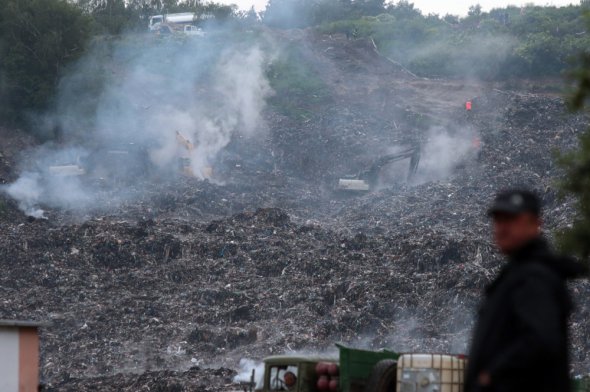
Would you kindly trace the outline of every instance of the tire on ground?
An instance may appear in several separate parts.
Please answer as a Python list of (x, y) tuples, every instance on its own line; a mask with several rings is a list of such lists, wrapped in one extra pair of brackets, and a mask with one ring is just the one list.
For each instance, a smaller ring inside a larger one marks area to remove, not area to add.
[(378, 362), (373, 369), (364, 390), (366, 392), (393, 392), (396, 390), (397, 374), (397, 361), (391, 359), (387, 359)]

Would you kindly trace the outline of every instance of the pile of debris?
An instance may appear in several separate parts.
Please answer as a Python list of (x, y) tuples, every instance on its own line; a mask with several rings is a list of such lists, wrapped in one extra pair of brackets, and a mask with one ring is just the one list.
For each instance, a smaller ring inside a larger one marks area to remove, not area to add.
[[(3, 239), (2, 258), (5, 272), (0, 281), (4, 293), (3, 316), (51, 320), (53, 325), (42, 332), (44, 382), (69, 388), (100, 382), (116, 386), (138, 385), (135, 376), (104, 376), (139, 373), (152, 369), (187, 369), (194, 365), (235, 367), (237, 359), (294, 351), (329, 350), (336, 341), (373, 348), (390, 347), (400, 350), (464, 352), (479, 294), (500, 264), (488, 242), (466, 233), (459, 236), (433, 230), (349, 236), (318, 226), (293, 224), (286, 213), (277, 209), (264, 209), (205, 224), (174, 220), (127, 222), (96, 219), (77, 226), (52, 227), (45, 220), (17, 227)], [(590, 310), (583, 302), (574, 320), (575, 361), (578, 371), (587, 371), (583, 356), (587, 349), (585, 322)], [(573, 286), (581, 299), (590, 293), (590, 286), (584, 281)], [(188, 390), (190, 385), (177, 380), (173, 373), (162, 373)], [(200, 374), (193, 374), (197, 379), (185, 379), (203, 383)]]
[(92, 379), (91, 384), (86, 380), (68, 380), (58, 385), (46, 386), (43, 390), (49, 392), (79, 392), (115, 390), (112, 386), (116, 385), (116, 390), (122, 392), (141, 392), (145, 391), (155, 392), (159, 391), (166, 392), (201, 391), (205, 392), (214, 391), (218, 392), (225, 391), (236, 391), (232, 380), (236, 373), (231, 370), (222, 368), (215, 370), (194, 367), (185, 372), (163, 371), (147, 371), (142, 374), (120, 374), (113, 377), (99, 377)]
[[(55, 326), (45, 329), (43, 337), (43, 371), (48, 382), (63, 382), (69, 379), (163, 368), (183, 368), (195, 363), (225, 363), (233, 366), (236, 358), (295, 350), (328, 349), (334, 341), (358, 342), (372, 336), (368, 344), (407, 347), (419, 333), (433, 338), (438, 333), (447, 335), (449, 343), (463, 332), (456, 329), (457, 318), (473, 306), (486, 275), (474, 280), (472, 273), (485, 267), (467, 262), (481, 253), (489, 253), (489, 245), (463, 243), (455, 238), (451, 243), (433, 233), (426, 244), (409, 232), (398, 237), (360, 235), (349, 237), (321, 227), (294, 224), (282, 210), (264, 209), (205, 224), (193, 224), (176, 220), (128, 222), (93, 220), (76, 226), (54, 227), (43, 221), (15, 227), (3, 237), (2, 258), (7, 272), (0, 278), (5, 297), (3, 313), (6, 317), (50, 318)], [(432, 252), (429, 260), (419, 254), (426, 247)], [(415, 324), (407, 327), (409, 315)], [(448, 297), (449, 290), (458, 294)], [(431, 323), (418, 323), (423, 318)]]
[[(272, 132), (262, 141), (232, 141), (222, 162), (225, 184), (187, 179), (137, 182), (129, 186), (130, 201), (83, 214), (49, 209), (47, 220), (31, 220), (18, 213), (14, 202), (0, 200), (0, 289), (3, 297), (0, 318), (24, 318), (51, 321), (42, 331), (42, 380), (50, 390), (114, 390), (228, 391), (240, 358), (259, 359), (270, 354), (332, 350), (334, 341), (370, 348), (388, 347), (395, 350), (464, 352), (481, 290), (493, 277), (501, 263), (491, 244), (485, 209), (496, 190), (518, 184), (534, 187), (542, 196), (547, 207), (546, 219), (549, 231), (565, 227), (575, 214), (571, 203), (558, 198), (554, 184), (560, 173), (552, 156), (553, 149), (567, 150), (576, 146), (577, 136), (589, 124), (585, 117), (568, 115), (561, 100), (549, 97), (490, 91), (475, 98), (471, 113), (448, 103), (445, 118), (420, 113), (419, 93), (428, 82), (433, 90), (447, 88), (439, 81), (397, 81), (386, 87), (380, 73), (362, 82), (364, 87), (355, 93), (359, 78), (343, 78), (333, 87), (336, 99), (317, 110), (315, 121), (298, 121), (273, 113), (267, 114)], [(340, 195), (331, 185), (343, 174), (353, 172), (390, 147), (426, 140), (431, 126), (443, 126), (452, 133), (466, 127), (478, 132), (482, 150), (453, 169), (453, 175), (435, 180), (384, 184), (380, 190), (361, 195)], [(590, 351), (588, 326), (590, 283), (583, 281), (571, 285), (579, 302), (572, 326), (574, 371), (580, 374), (590, 372), (585, 355)], [(312, 55), (327, 54), (319, 64), (328, 68), (334, 42), (326, 39)], [(349, 64), (343, 64), (345, 76), (353, 72)], [(100, 196), (108, 207), (109, 190)], [(446, 105), (439, 102), (435, 112), (439, 115)]]

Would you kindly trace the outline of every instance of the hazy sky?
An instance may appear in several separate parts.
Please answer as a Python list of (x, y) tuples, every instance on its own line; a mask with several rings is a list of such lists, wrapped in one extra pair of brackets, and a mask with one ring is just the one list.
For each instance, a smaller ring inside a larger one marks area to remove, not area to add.
[[(463, 15), (467, 13), (469, 6), (478, 3), (486, 10), (495, 7), (499, 7), (509, 5), (523, 5), (527, 3), (534, 3), (540, 5), (567, 5), (572, 3), (579, 4), (579, 0), (538, 0), (534, 1), (530, 0), (457, 0), (448, 0), (444, 1), (436, 0), (411, 0), (417, 8), (421, 9), (425, 13), (434, 13), (445, 14), (447, 13)], [(229, 4), (236, 4), (243, 9), (249, 9), (253, 4), (259, 11), (264, 9), (267, 0), (216, 0)]]

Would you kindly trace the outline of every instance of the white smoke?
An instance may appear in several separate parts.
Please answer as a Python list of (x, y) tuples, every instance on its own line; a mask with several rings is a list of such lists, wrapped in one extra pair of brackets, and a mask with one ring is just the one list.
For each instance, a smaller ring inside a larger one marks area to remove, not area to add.
[(479, 151), (479, 138), (475, 132), (469, 129), (460, 129), (450, 132), (446, 127), (433, 127), (428, 133), (425, 144), (422, 148), (420, 166), (416, 177), (414, 181), (420, 183), (431, 181), (443, 180), (451, 176), (457, 167), (461, 164), (474, 160)]
[[(57, 150), (50, 147), (40, 147), (31, 156), (26, 169), (14, 183), (8, 185), (0, 186), (0, 191), (5, 193), (17, 201), (20, 209), (28, 216), (39, 218), (45, 218), (45, 212), (38, 206), (41, 200), (46, 206), (66, 209), (75, 208), (75, 206), (86, 204), (92, 201), (91, 193), (87, 190), (79, 177), (63, 174), (76, 168), (74, 164), (84, 158), (87, 154), (83, 149), (75, 147), (67, 147)], [(53, 172), (52, 168), (60, 164), (64, 171)]]
[(233, 382), (236, 383), (250, 383), (252, 375), (252, 371), (254, 370), (255, 380), (256, 385), (255, 388), (258, 389), (263, 387), (264, 377), (264, 363), (262, 362), (244, 358), (240, 360), (239, 365), (238, 374), (234, 377)]
[[(473, 164), (481, 149), (479, 136), (474, 130), (466, 128), (451, 129), (440, 126), (429, 129), (420, 146), (420, 161), (415, 175), (410, 179), (410, 183), (416, 185), (428, 182), (445, 180), (453, 175), (461, 165)], [(378, 189), (390, 187), (392, 182), (397, 183), (405, 181), (408, 177), (408, 168), (410, 164), (410, 158), (384, 166), (381, 171), (379, 181)], [(388, 154), (396, 154), (406, 150), (409, 146), (396, 146), (388, 150)]]
[[(203, 179), (209, 176), (211, 166), (220, 152), (237, 136), (254, 137), (264, 126), (261, 115), (271, 90), (265, 75), (267, 58), (257, 41), (243, 42), (231, 34), (219, 32), (219, 36), (188, 40), (130, 36), (114, 42), (99, 42), (61, 81), (55, 111), (43, 117), (39, 124), (46, 129), (59, 129), (62, 139), (86, 153), (91, 158), (84, 161), (72, 159), (70, 148), (44, 147), (38, 152), (37, 162), (27, 162), (21, 178), (3, 190), (17, 200), (23, 211), (32, 216), (42, 216), (39, 205), (76, 210), (100, 207), (97, 198), (99, 192), (89, 179), (115, 177), (137, 182), (139, 176), (148, 175), (142, 170), (130, 170), (145, 163), (139, 159), (145, 159), (160, 172), (180, 174), (179, 161), (184, 158), (195, 177)], [(54, 176), (47, 172), (50, 165), (81, 165), (87, 171), (84, 176)], [(126, 152), (131, 148), (139, 154), (126, 154), (126, 159), (134, 162), (116, 163), (108, 152), (114, 150)], [(128, 198), (122, 187), (109, 198), (109, 208), (115, 201)], [(187, 140), (194, 148), (188, 150), (178, 139)]]
[(0, 188), (4, 192), (14, 199), (18, 201), (19, 208), (28, 216), (36, 218), (45, 218), (45, 212), (37, 206), (42, 194), (42, 188), (39, 182), (39, 173), (24, 172), (18, 180), (11, 184)]

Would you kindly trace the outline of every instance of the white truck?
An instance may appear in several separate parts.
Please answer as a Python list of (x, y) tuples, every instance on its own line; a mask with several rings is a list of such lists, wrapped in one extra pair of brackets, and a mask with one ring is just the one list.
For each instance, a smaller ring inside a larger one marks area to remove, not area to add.
[(184, 34), (190, 36), (199, 37), (203, 37), (205, 36), (205, 32), (200, 28), (196, 26), (190, 25), (185, 25), (183, 31)]
[(177, 13), (157, 15), (150, 16), (148, 29), (152, 32), (161, 32), (165, 29), (165, 32), (181, 32), (190, 35), (200, 36), (204, 35), (203, 31), (196, 25), (201, 22), (215, 18), (213, 14), (199, 14), (192, 12), (187, 12), (185, 13)]
[(154, 15), (149, 18), (149, 31), (159, 31), (161, 26), (166, 25), (170, 27), (174, 30), (183, 29), (187, 25), (193, 25), (197, 18), (197, 13), (188, 12), (186, 13), (179, 13), (158, 15)]

